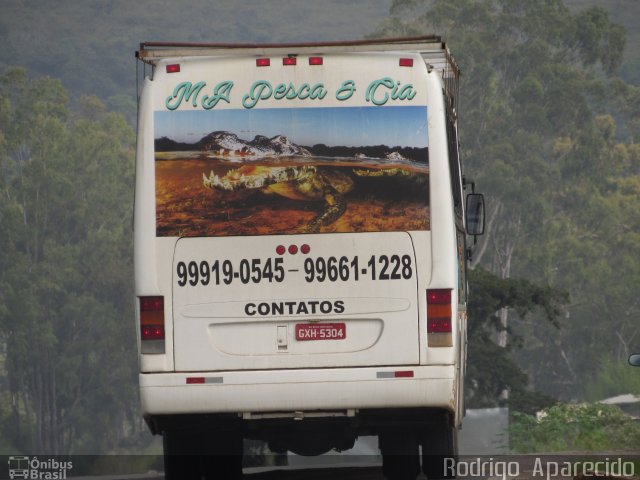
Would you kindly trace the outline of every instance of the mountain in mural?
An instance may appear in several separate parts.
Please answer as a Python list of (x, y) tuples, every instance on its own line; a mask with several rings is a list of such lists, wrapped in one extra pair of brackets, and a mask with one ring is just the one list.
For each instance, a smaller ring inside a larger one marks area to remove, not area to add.
[(251, 140), (244, 140), (234, 133), (226, 131), (213, 131), (194, 143), (177, 142), (167, 137), (162, 137), (155, 140), (155, 152), (175, 152), (182, 151), (201, 152), (211, 156), (228, 157), (240, 157), (259, 158), (297, 156), (307, 157), (312, 156), (332, 158), (355, 158), (384, 159), (392, 161), (410, 160), (428, 162), (428, 148), (422, 148), (379, 145), (354, 147), (340, 146), (329, 146), (322, 144), (318, 144), (311, 146), (301, 146), (294, 143), (284, 135), (277, 135), (270, 138), (263, 135), (257, 135)]
[(259, 134), (249, 141), (239, 138), (236, 134), (225, 131), (214, 131), (193, 144), (177, 142), (166, 137), (155, 140), (155, 151), (199, 151), (221, 156), (275, 157), (282, 156), (311, 156), (311, 152), (303, 147), (294, 144), (285, 135), (277, 135), (271, 138)]

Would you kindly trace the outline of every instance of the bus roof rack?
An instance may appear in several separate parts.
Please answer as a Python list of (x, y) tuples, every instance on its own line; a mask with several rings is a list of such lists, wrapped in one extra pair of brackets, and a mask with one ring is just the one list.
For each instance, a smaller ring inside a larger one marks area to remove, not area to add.
[(441, 37), (437, 35), (427, 35), (423, 36), (401, 37), (343, 41), (335, 41), (304, 43), (194, 43), (172, 42), (142, 42), (135, 57), (147, 64), (154, 65), (163, 59), (181, 57), (222, 56), (254, 55), (259, 56), (301, 54), (318, 54), (396, 51), (401, 52), (419, 52), (430, 69), (441, 72), (445, 85), (449, 113), (455, 120), (457, 113), (459, 84), (459, 68)]

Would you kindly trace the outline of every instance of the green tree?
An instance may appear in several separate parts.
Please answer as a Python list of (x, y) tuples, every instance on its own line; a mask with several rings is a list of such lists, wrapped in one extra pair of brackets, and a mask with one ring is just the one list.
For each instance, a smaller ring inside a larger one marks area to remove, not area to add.
[[(554, 327), (559, 328), (558, 318), (564, 305), (568, 300), (567, 294), (547, 287), (541, 287), (523, 279), (503, 279), (479, 267), (470, 272), (470, 291), (468, 335), (469, 340), (467, 370), (465, 381), (465, 396), (469, 408), (483, 408), (507, 404), (516, 410), (530, 413), (555, 403), (553, 399), (529, 390), (529, 384), (527, 376), (516, 363), (512, 353), (521, 343), (522, 338), (512, 335), (512, 340), (507, 347), (500, 347), (496, 341), (496, 332), (500, 332), (504, 328), (500, 320), (499, 312), (505, 308), (510, 308), (522, 319), (537, 311), (542, 312), (544, 319)], [(510, 392), (508, 396), (501, 397), (504, 391)]]
[[(572, 14), (561, 0), (471, 0), (449, 1), (395, 0), (391, 10), (393, 16), (375, 35), (417, 34), (434, 31), (443, 34), (462, 69), (459, 125), (462, 153), (468, 170), (488, 197), (488, 233), (481, 242), (473, 261), (483, 264), (502, 278), (521, 277), (571, 293), (561, 331), (551, 332), (546, 322), (520, 320), (503, 307), (499, 315), (502, 334), (499, 344), (507, 347), (507, 332), (515, 332), (526, 339), (516, 354), (536, 389), (568, 399), (579, 397), (581, 387), (598, 369), (597, 362), (584, 362), (585, 358), (621, 358), (629, 348), (640, 340), (637, 324), (640, 309), (632, 286), (640, 284), (640, 245), (638, 239), (637, 201), (637, 148), (629, 134), (636, 131), (632, 123), (622, 133), (616, 129), (617, 118), (635, 118), (636, 90), (611, 77), (621, 60), (625, 41), (625, 30), (611, 22), (605, 10), (596, 6)], [(620, 132), (632, 140), (628, 143), (620, 143)]]
[(11, 415), (5, 419), (14, 448), (25, 451), (52, 454), (88, 451), (98, 452), (114, 446), (126, 429), (133, 430), (135, 346), (130, 300), (131, 278), (131, 208), (133, 181), (133, 133), (122, 117), (107, 111), (96, 97), (82, 98), (74, 110), (69, 107), (68, 96), (59, 81), (47, 78), (30, 79), (22, 69), (10, 69), (0, 76), (0, 129), (3, 133), (0, 154), (0, 227), (3, 233), (0, 239), (0, 334), (6, 346), (5, 373), (11, 396)]
[[(596, 402), (615, 396), (629, 394), (640, 396), (640, 377), (636, 369), (630, 367), (627, 362), (621, 362), (610, 360), (605, 360), (599, 364), (599, 369), (593, 380), (585, 386), (585, 398), (589, 401)], [(636, 402), (636, 410), (640, 411), (640, 404)]]

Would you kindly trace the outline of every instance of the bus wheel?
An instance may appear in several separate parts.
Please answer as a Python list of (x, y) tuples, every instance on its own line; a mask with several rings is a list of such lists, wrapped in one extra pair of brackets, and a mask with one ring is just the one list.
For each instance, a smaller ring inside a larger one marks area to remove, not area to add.
[(198, 446), (196, 436), (187, 432), (170, 430), (172, 431), (163, 431), (163, 441), (165, 480), (201, 480), (201, 457), (197, 454)]
[(237, 480), (242, 478), (242, 462), (243, 444), (242, 436), (230, 433), (220, 438), (208, 432), (176, 431), (171, 430), (163, 432), (165, 480), (203, 480), (216, 479)]
[(424, 473), (430, 480), (441, 479), (454, 479), (456, 475), (457, 449), (457, 431), (455, 427), (451, 425), (448, 414), (443, 414), (433, 426), (429, 426), (423, 436), (422, 442), (422, 469)]
[(235, 432), (227, 432), (219, 437), (210, 437), (206, 439), (206, 449), (203, 466), (204, 480), (238, 480), (242, 478), (243, 474), (242, 470), (243, 454), (243, 437)]
[(379, 443), (383, 461), (383, 474), (386, 480), (415, 480), (420, 470), (418, 445), (418, 441), (414, 432), (405, 430), (394, 430), (379, 433)]

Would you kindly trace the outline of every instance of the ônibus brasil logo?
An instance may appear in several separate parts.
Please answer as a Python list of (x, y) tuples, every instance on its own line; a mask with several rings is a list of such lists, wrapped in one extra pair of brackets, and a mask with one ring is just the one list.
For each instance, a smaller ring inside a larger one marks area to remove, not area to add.
[(8, 459), (9, 479), (55, 480), (67, 479), (67, 471), (73, 468), (72, 461), (62, 461), (51, 458), (41, 460), (36, 457), (20, 456), (10, 456)]

